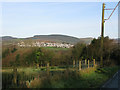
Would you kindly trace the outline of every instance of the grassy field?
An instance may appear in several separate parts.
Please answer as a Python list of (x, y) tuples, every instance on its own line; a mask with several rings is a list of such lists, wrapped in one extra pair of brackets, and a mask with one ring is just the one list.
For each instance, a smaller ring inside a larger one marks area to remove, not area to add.
[[(107, 80), (113, 76), (115, 72), (117, 72), (118, 69), (120, 69), (120, 67), (116, 66), (114, 66), (112, 67), (96, 68), (90, 68), (82, 69), (79, 73), (78, 71), (74, 71), (71, 69), (67, 69), (56, 67), (50, 67), (50, 71), (58, 72), (60, 73), (56, 73), (52, 75), (50, 74), (51, 75), (42, 76), (44, 77), (37, 79), (35, 79), (31, 82), (34, 82), (33, 84), (31, 83), (30, 89), (31, 88), (47, 88), (45, 87), (50, 88), (98, 88), (102, 86), (100, 85), (103, 85)], [(41, 68), (43, 69), (38, 69), (34, 68), (30, 67), (32, 68), (18, 68), (18, 72), (20, 73), (21, 72), (26, 72), (24, 73), (28, 75), (31, 74), (40, 74), (41, 71), (46, 71), (45, 67)], [(4, 73), (5, 72), (8, 71), (10, 72), (13, 70), (9, 68), (7, 69), (8, 68), (3, 68)], [(62, 71), (62, 73), (59, 72)], [(6, 71), (4, 71), (5, 69)]]
[[(18, 67), (17, 70), (17, 72), (25, 72), (26, 74), (39, 73), (42, 71), (46, 71), (46, 67), (39, 68), (33, 67)], [(52, 66), (48, 68), (50, 68), (50, 71), (63, 71), (67, 69), (64, 67), (56, 66)], [(5, 72), (9, 73), (13, 72), (13, 68), (11, 67), (3, 67), (2, 70), (3, 74)], [(72, 68), (71, 69), (72, 71)]]
[(70, 48), (62, 48), (50, 47), (43, 47), (43, 48), (51, 50), (59, 50), (57, 51), (62, 50), (68, 50)]
[(107, 67), (100, 69), (93, 68), (85, 69), (80, 72), (74, 72), (67, 70), (65, 71), (63, 75), (57, 74), (51, 77), (51, 76), (44, 78), (43, 81), (38, 81), (41, 82), (42, 82), (42, 84), (38, 84), (38, 85), (34, 87), (41, 87), (39, 88), (43, 87), (42, 88), (46, 87), (53, 88), (100, 88), (102, 84), (104, 84), (118, 69), (118, 67), (116, 66), (114, 67)]

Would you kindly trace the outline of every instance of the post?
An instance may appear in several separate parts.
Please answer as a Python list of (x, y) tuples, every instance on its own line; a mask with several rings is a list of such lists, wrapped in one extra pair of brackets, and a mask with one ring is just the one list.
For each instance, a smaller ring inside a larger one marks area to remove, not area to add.
[(39, 68), (39, 64), (38, 63), (36, 64), (37, 68)]
[(14, 74), (13, 80), (14, 84), (17, 84), (17, 68), (13, 68), (13, 76)]
[(105, 3), (103, 3), (102, 10), (102, 21), (101, 34), (101, 53), (100, 62), (100, 66), (103, 67), (103, 44), (104, 32), (104, 13)]
[(79, 60), (79, 72), (81, 69), (81, 60)]
[(73, 68), (75, 68), (75, 60), (73, 60)]
[(95, 59), (93, 59), (93, 64), (95, 68)]
[(88, 61), (88, 69), (89, 67), (89, 59)]
[(46, 70), (48, 75), (49, 75), (49, 62), (47, 62)]
[(85, 61), (85, 66), (87, 62), (86, 63), (86, 58)]

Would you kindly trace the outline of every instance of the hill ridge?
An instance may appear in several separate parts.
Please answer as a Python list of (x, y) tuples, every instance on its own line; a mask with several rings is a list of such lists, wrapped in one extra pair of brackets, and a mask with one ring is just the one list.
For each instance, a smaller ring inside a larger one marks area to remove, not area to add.
[(62, 43), (62, 42), (67, 43), (74, 44), (79, 43), (77, 42), (89, 44), (93, 38), (78, 38), (73, 36), (58, 34), (51, 34), (49, 35), (35, 35), (32, 37), (22, 38), (18, 38), (10, 36), (3, 36), (2, 39), (3, 41), (14, 40), (20, 39), (23, 40), (37, 40), (48, 41), (52, 41)]

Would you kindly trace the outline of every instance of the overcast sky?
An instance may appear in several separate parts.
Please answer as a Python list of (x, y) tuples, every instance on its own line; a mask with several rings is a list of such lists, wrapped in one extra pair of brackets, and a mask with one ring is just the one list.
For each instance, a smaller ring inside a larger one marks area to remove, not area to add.
[[(101, 18), (102, 12), (102, 3), (98, 2), (90, 2), (86, 3), (80, 2), (60, 2), (56, 3), (50, 2), (52, 3), (42, 2), (17, 2), (19, 3), (11, 2), (2, 3), (2, 36), (10, 36), (22, 38), (25, 37), (30, 37), (36, 35), (40, 35), (59, 34), (68, 35), (80, 38), (90, 37), (94, 37), (96, 38), (100, 36), (101, 32), (101, 22), (102, 16)], [(110, 19), (111, 20), (106, 21), (105, 26), (105, 36), (109, 36), (111, 38), (117, 38), (118, 36), (118, 7), (116, 11), (115, 11)], [(104, 3), (106, 4), (106, 8), (113, 8), (116, 6), (117, 2), (113, 3), (114, 2), (110, 2), (108, 3)], [(105, 18), (106, 18), (110, 15), (111, 11), (105, 11)]]

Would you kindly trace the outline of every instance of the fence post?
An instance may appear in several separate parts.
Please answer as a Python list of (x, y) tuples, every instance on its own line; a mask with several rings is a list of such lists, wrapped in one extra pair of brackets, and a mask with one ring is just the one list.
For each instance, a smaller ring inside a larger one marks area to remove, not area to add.
[(79, 72), (81, 69), (81, 60), (79, 60)]
[(17, 68), (13, 68), (13, 77), (14, 75), (13, 80), (14, 84), (17, 84)]
[(88, 69), (89, 67), (89, 59), (88, 61)]
[(73, 60), (73, 68), (75, 68), (75, 60)]
[(38, 63), (36, 64), (37, 68), (39, 68), (39, 64)]
[(86, 63), (86, 58), (85, 61), (85, 66), (87, 62)]
[(46, 68), (48, 76), (49, 74), (49, 62), (47, 62), (47, 67)]
[(93, 59), (93, 62), (95, 68), (95, 59)]

